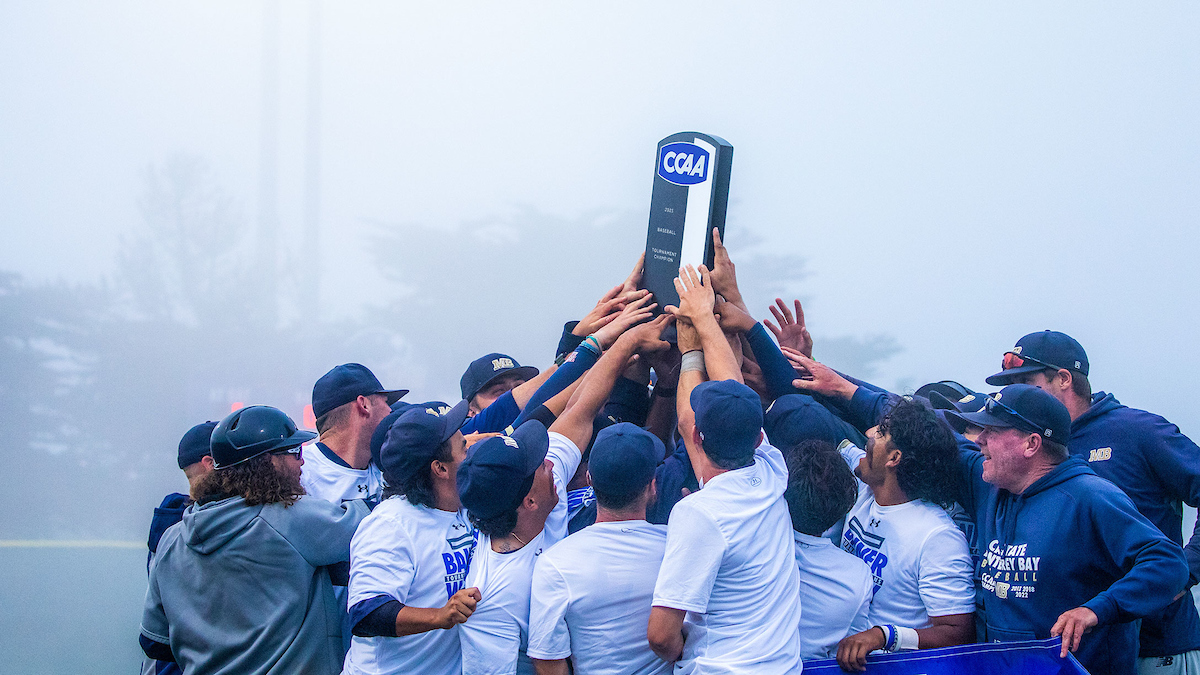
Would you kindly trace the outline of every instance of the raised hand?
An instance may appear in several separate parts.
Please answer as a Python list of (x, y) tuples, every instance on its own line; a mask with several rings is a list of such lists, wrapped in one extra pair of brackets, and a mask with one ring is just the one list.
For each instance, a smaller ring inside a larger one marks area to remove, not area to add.
[(793, 380), (792, 385), (796, 388), (806, 392), (847, 399), (851, 398), (858, 386), (847, 380), (831, 368), (817, 362), (795, 350), (782, 346), (781, 350), (801, 377)]
[(675, 319), (671, 315), (663, 314), (653, 320), (633, 327), (626, 331), (618, 338), (617, 342), (626, 344), (630, 347), (632, 352), (639, 354), (648, 354), (666, 351), (671, 348), (671, 344), (661, 339), (661, 332)]
[(743, 302), (737, 283), (735, 266), (722, 242), (718, 228), (713, 228), (714, 264), (711, 276), (714, 290), (728, 301), (737, 304)]
[(717, 304), (714, 311), (718, 317), (719, 323), (723, 331), (730, 334), (738, 334), (750, 331), (754, 326), (756, 322), (748, 313), (731, 301), (726, 300)]
[(780, 298), (776, 298), (775, 305), (768, 307), (778, 322), (778, 327), (768, 319), (764, 321), (764, 325), (773, 333), (780, 346), (790, 348), (812, 359), (813, 340), (806, 327), (804, 313), (799, 299), (794, 300), (795, 315)]
[(618, 297), (630, 300), (634, 299), (633, 293), (637, 293), (643, 276), (645, 252), (643, 251), (639, 257), (633, 269), (621, 285), (621, 289)]
[(702, 264), (698, 270), (690, 264), (681, 269), (679, 277), (674, 280), (675, 287), (680, 299), (679, 307), (671, 306), (665, 307), (666, 311), (680, 318), (686, 319), (694, 325), (713, 317), (713, 310), (715, 306), (715, 295), (711, 282), (710, 275), (706, 267)]
[(626, 306), (626, 300), (622, 297), (623, 285), (618, 285), (609, 290), (596, 304), (592, 310), (580, 320), (572, 331), (573, 335), (582, 336), (589, 335), (616, 318), (616, 314)]
[(609, 323), (593, 333), (603, 349), (608, 349), (629, 327), (642, 322), (652, 317), (657, 304), (650, 302), (654, 296), (642, 290), (643, 295), (638, 299), (630, 302)]

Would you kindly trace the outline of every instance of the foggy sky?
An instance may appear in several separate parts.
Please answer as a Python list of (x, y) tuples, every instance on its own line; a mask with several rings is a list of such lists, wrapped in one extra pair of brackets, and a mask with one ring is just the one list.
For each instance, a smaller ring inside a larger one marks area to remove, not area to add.
[[(369, 267), (368, 236), (384, 222), (443, 227), (534, 209), (567, 217), (593, 211), (648, 212), (655, 142), (674, 131), (695, 130), (723, 136), (735, 146), (727, 240), (736, 253), (740, 231), (805, 258), (809, 274), (802, 289), (814, 333), (893, 335), (904, 350), (882, 366), (881, 384), (901, 389), (948, 377), (978, 389), (1019, 336), (1046, 327), (1068, 332), (1088, 349), (1094, 385), (1200, 433), (1200, 418), (1179, 394), (1200, 377), (1193, 350), (1200, 271), (1194, 261), (1200, 212), (1200, 7), (1192, 3), (1084, 4), (828, 3), (321, 3), (321, 256), (314, 261), (301, 254), (309, 2), (283, 2), (279, 13), (279, 236), (297, 264), (322, 269), (323, 307), (348, 313), (394, 292)], [(180, 151), (205, 156), (252, 224), (258, 208), (263, 3), (257, 2), (6, 2), (0, 5), (0, 219), (6, 235), (0, 266), (29, 278), (92, 281), (110, 275), (118, 243), (138, 222), (137, 198), (147, 166)], [(518, 283), (516, 269), (466, 259), (457, 274), (478, 274), (482, 283)], [(586, 240), (535, 254), (588, 257)], [(750, 298), (759, 319), (768, 299)], [(628, 242), (631, 258), (644, 242)]]

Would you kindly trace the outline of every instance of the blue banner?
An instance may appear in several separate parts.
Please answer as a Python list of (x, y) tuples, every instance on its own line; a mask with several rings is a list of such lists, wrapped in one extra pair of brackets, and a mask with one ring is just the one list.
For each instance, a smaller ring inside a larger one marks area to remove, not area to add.
[[(1060, 659), (1061, 638), (1053, 638), (1044, 640), (998, 643), (986, 643), (868, 656), (867, 663), (867, 675), (960, 675), (966, 673), (973, 675), (1088, 675), (1086, 671), (1072, 655)], [(834, 658), (804, 663), (803, 670), (806, 675), (845, 675)]]

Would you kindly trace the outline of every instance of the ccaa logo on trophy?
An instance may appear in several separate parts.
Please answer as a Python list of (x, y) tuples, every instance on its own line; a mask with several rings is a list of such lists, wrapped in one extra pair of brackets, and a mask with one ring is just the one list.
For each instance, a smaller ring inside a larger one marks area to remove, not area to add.
[(723, 238), (733, 151), (733, 146), (719, 137), (693, 132), (683, 132), (666, 137), (659, 142), (649, 221), (642, 286), (653, 293), (660, 309), (667, 305), (677, 305), (679, 300), (673, 284), (680, 267), (686, 264), (712, 266), (714, 253), (712, 231), (715, 226)]

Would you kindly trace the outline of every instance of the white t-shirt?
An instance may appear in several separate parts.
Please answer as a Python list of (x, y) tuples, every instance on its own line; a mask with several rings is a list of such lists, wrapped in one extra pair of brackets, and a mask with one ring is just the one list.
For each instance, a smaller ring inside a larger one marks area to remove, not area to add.
[(752, 673), (759, 675), (800, 671), (800, 587), (794, 552), (790, 517), (784, 497), (788, 474), (781, 452), (765, 443), (756, 450), (754, 465), (720, 474), (677, 503), (669, 517), (667, 543), (653, 598), (653, 605), (688, 611), (689, 628), (676, 673)]
[(813, 536), (794, 531), (795, 556), (800, 575), (800, 596), (803, 609), (800, 619), (800, 629), (803, 660), (812, 660), (836, 657), (838, 643), (845, 637), (869, 629), (872, 625), (868, 618), (874, 587), (869, 568), (858, 558), (840, 549), (824, 536)]
[[(409, 503), (404, 497), (388, 498), (362, 521), (352, 540), (349, 606), (382, 595), (388, 595), (407, 606), (419, 608), (441, 608), (455, 592), (463, 587), (476, 545), (476, 532), (467, 520), (465, 511), (450, 512)], [(461, 671), (458, 626), (450, 629), (437, 629), (409, 636), (364, 638), (355, 636), (346, 658), (344, 671), (347, 675), (398, 672), (431, 675), (458, 675)]]
[(302, 450), (304, 462), (301, 471), (301, 484), (305, 489), (307, 494), (335, 503), (359, 499), (372, 503), (378, 502), (381, 493), (383, 481), (380, 469), (372, 463), (362, 470), (352, 468), (343, 460), (321, 443), (315, 442), (303, 446)]
[[(965, 537), (945, 510), (934, 504), (919, 500), (891, 506), (881, 506), (876, 503), (871, 489), (860, 481), (858, 501), (847, 516), (841, 540), (842, 548), (862, 559), (869, 566), (875, 589), (870, 611), (871, 625), (891, 624), (919, 629), (931, 625), (930, 617), (973, 613), (975, 609), (975, 592), (972, 577), (973, 568)], [(845, 441), (839, 449), (853, 470), (866, 452)]]
[(673, 665), (660, 659), (648, 646), (647, 629), (654, 587), (666, 543), (666, 527), (642, 521), (597, 522), (560, 542), (538, 557), (533, 574), (528, 653), (531, 658), (547, 660), (572, 658), (576, 675), (664, 675), (672, 671)]
[(525, 653), (528, 643), (529, 610), (531, 581), (536, 560), (546, 549), (567, 536), (568, 510), (566, 487), (578, 468), (581, 458), (580, 450), (566, 437), (552, 431), (549, 435), (548, 457), (553, 465), (553, 480), (558, 500), (548, 517), (543, 530), (519, 550), (507, 553), (493, 552), (489, 536), (480, 534), (478, 547), (465, 583), (466, 587), (478, 587), (482, 598), (473, 614), (460, 628), (463, 675), (510, 675), (514, 673), (533, 673), (533, 667)]

